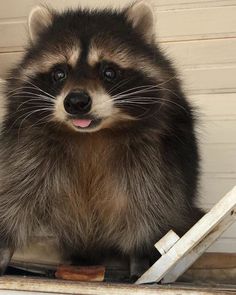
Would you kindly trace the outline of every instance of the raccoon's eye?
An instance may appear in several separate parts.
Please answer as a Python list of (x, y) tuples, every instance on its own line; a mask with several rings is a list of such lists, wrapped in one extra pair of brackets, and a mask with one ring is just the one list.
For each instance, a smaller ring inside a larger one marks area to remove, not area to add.
[(67, 71), (64, 69), (60, 68), (56, 68), (52, 73), (52, 78), (54, 82), (60, 82), (66, 79), (67, 77)]
[(114, 69), (111, 67), (107, 67), (103, 69), (103, 79), (109, 82), (111, 82), (115, 80), (117, 76), (117, 74), (115, 70), (116, 69)]

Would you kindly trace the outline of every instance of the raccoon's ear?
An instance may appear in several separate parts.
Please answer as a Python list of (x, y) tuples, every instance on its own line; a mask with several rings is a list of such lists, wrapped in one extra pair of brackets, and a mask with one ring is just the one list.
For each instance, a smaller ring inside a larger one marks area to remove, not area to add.
[(28, 24), (30, 37), (32, 42), (35, 42), (42, 31), (46, 29), (47, 27), (51, 25), (53, 18), (53, 12), (46, 7), (44, 6), (37, 6), (32, 9), (28, 18)]
[(132, 24), (133, 28), (141, 34), (145, 39), (145, 40), (149, 43), (153, 42), (155, 33), (154, 24), (154, 14), (151, 6), (146, 2), (142, 0), (136, 2), (125, 11), (125, 14), (127, 18)]

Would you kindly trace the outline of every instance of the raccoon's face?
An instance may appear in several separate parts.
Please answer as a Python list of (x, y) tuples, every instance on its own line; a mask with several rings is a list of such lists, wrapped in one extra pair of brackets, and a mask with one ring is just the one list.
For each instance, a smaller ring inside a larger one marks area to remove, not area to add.
[(43, 7), (38, 7), (33, 10), (29, 19), (29, 25), (31, 40), (31, 45), (19, 67), (11, 73), (9, 97), (9, 112), (19, 117), (18, 123), (28, 122), (32, 125), (37, 125), (53, 122), (80, 132), (90, 132), (102, 129), (126, 125), (152, 116), (162, 104), (163, 88), (159, 86), (168, 78), (162, 66), (158, 64), (158, 57), (163, 64), (162, 56), (154, 44), (153, 13), (145, 3), (139, 2), (121, 12), (111, 11), (88, 11), (84, 10), (68, 11), (60, 14)]

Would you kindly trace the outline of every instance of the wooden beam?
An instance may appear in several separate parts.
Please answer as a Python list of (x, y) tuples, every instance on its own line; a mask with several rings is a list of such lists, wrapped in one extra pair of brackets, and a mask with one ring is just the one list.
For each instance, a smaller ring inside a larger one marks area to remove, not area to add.
[(214, 252), (210, 253), (205, 253), (193, 264), (191, 268), (194, 269), (215, 269), (226, 268), (230, 269), (235, 268), (236, 270), (236, 253), (217, 253)]
[(163, 255), (169, 251), (172, 246), (181, 238), (172, 230), (171, 229), (168, 233), (155, 244), (155, 248), (159, 251), (161, 255)]
[(164, 277), (161, 282), (164, 283), (170, 283), (174, 282), (200, 257), (217, 239), (235, 220), (236, 214), (230, 214), (219, 224), (218, 224), (217, 228), (211, 232), (194, 248), (185, 256), (182, 257), (178, 262)]
[[(178, 240), (170, 250), (166, 253), (155, 263), (137, 280), (136, 284), (143, 284), (147, 283), (160, 282), (167, 274), (173, 270), (178, 263), (182, 260), (195, 248), (207, 237), (210, 233), (215, 231), (214, 238), (215, 240), (217, 234), (219, 237), (222, 232), (218, 230), (218, 225), (222, 222), (227, 219), (234, 219), (235, 215), (236, 205), (236, 186), (226, 195), (206, 214), (185, 234), (182, 238)], [(201, 249), (201, 253), (195, 255), (193, 260), (192, 258), (189, 264), (188, 262), (188, 267), (201, 255), (203, 251)], [(209, 240), (205, 246), (206, 250), (209, 246)], [(182, 272), (184, 264), (181, 264), (182, 269), (180, 271), (179, 276)], [(175, 280), (178, 276), (175, 272), (174, 276)], [(228, 227), (231, 222), (227, 222)], [(224, 223), (224, 230), (226, 227)]]
[(164, 286), (156, 285), (142, 286), (127, 284), (118, 284), (78, 282), (71, 282), (60, 280), (28, 278), (5, 276), (0, 278), (0, 295), (8, 295), (23, 294), (29, 295), (33, 294), (38, 295), (46, 294), (50, 295), (61, 294), (70, 295), (74, 294), (85, 295), (152, 295), (172, 295), (176, 294), (187, 295), (230, 295), (235, 294), (236, 289), (226, 288), (213, 288), (186, 286), (182, 285)]

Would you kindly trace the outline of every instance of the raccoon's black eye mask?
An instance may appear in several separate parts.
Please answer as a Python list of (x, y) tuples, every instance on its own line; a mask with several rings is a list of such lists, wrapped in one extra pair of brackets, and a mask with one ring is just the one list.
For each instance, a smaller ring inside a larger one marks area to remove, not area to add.
[[(95, 67), (96, 75), (102, 81), (106, 83), (109, 83), (114, 84), (119, 81), (122, 77), (122, 75), (123, 71), (115, 64), (111, 62), (103, 61), (100, 63)], [(64, 64), (60, 64), (53, 67), (48, 74), (50, 82), (51, 82), (56, 86), (60, 85), (67, 80), (67, 79), (71, 73), (71, 71), (69, 65)], [(82, 75), (80, 76), (83, 76), (83, 72)]]

